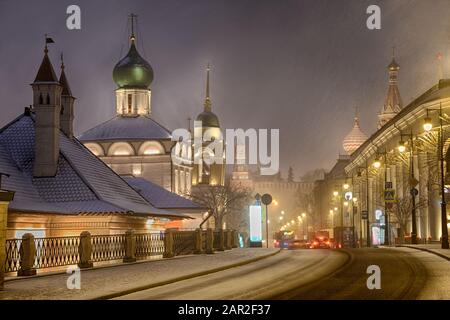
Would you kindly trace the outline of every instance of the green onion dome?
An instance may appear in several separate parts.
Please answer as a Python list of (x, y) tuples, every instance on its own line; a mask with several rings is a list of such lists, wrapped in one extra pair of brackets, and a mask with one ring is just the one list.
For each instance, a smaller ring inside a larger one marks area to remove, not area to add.
[(218, 118), (213, 112), (209, 111), (204, 111), (198, 115), (196, 119), (198, 121), (202, 121), (202, 126), (205, 127), (215, 127), (219, 128), (220, 127)]
[(152, 68), (148, 62), (140, 56), (136, 48), (134, 39), (132, 39), (130, 48), (126, 56), (119, 61), (114, 68), (113, 73), (113, 79), (119, 88), (148, 88), (152, 82), (154, 77), (154, 73)]

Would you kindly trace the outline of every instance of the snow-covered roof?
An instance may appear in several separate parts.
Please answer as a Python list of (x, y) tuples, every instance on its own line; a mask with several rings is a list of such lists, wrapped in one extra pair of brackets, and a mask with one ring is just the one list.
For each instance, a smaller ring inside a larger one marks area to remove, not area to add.
[(175, 193), (169, 191), (158, 185), (147, 180), (143, 178), (130, 176), (128, 177), (124, 177), (125, 180), (148, 201), (157, 208), (164, 209), (197, 209), (202, 210), (201, 206)]
[(92, 213), (124, 213), (168, 217), (188, 217), (181, 214), (156, 208), (153, 206), (131, 187), (119, 176), (94, 155), (76, 139), (70, 139), (60, 130), (60, 154), (57, 173), (55, 177), (43, 178), (33, 178), (33, 170), (35, 139), (35, 129), (33, 116), (22, 115), (0, 130), (0, 171), (11, 176), (2, 180), (2, 188), (16, 192), (14, 199), (10, 204), (10, 209), (18, 211), (37, 212), (47, 212), (69, 214)]
[(78, 139), (83, 142), (98, 141), (132, 140), (158, 140), (171, 139), (171, 133), (167, 129), (157, 122), (152, 119), (148, 116), (143, 115), (132, 117), (119, 115), (93, 128), (88, 130), (79, 136)]

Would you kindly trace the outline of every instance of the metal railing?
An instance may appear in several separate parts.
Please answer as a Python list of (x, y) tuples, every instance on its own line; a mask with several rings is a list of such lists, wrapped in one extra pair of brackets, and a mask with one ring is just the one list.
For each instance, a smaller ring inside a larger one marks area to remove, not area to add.
[(148, 257), (162, 256), (165, 248), (164, 243), (165, 233), (161, 232), (160, 233), (140, 234), (136, 234), (136, 259), (144, 259)]
[[(91, 236), (86, 249), (82, 249), (86, 246), (82, 241), (80, 236), (62, 237), (34, 238), (30, 245), (32, 237), (28, 234), (28, 238), (16, 239), (7, 239), (5, 250), (6, 256), (4, 268), (6, 273), (16, 272), (30, 268), (41, 269), (66, 266), (82, 263), (80, 256), (86, 250), (90, 251), (91, 262), (101, 262), (119, 260), (126, 260), (130, 247), (127, 248), (127, 241), (135, 241), (134, 255), (136, 259), (142, 259), (160, 257), (162, 258), (168, 248), (165, 247), (167, 234), (163, 232), (141, 234), (95, 235)], [(202, 249), (196, 248), (197, 231), (172, 231), (170, 252), (174, 255), (183, 255), (201, 252), (207, 248), (207, 230), (202, 230)], [(214, 231), (213, 248), (220, 249), (220, 231)], [(29, 264), (34, 258), (34, 264)], [(28, 258), (21, 259), (23, 255)]]
[(202, 233), (202, 250), (206, 250), (207, 248), (207, 231), (203, 230)]
[(104, 235), (92, 236), (92, 261), (95, 262), (105, 261), (118, 260), (125, 258), (125, 235), (121, 234), (119, 235)]
[(214, 235), (213, 246), (214, 249), (219, 249), (220, 247), (220, 231), (214, 231)]
[(22, 239), (7, 239), (6, 242), (6, 251), (5, 268), (5, 272), (14, 272), (19, 270), (20, 266), (20, 253), (19, 251), (22, 243)]
[(194, 252), (195, 248), (195, 231), (186, 231), (182, 232), (174, 232), (173, 236), (174, 242), (174, 248), (173, 250), (175, 255), (179, 255), (190, 254)]
[(36, 255), (34, 265), (35, 269), (63, 266), (77, 264), (79, 261), (78, 247), (80, 242), (80, 237), (50, 237), (48, 238), (36, 238), (34, 239), (36, 250)]

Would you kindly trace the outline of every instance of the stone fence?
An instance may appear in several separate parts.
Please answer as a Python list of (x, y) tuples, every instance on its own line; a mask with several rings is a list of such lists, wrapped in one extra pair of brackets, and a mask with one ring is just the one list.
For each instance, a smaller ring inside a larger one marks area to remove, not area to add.
[(7, 273), (17, 272), (17, 276), (30, 276), (36, 274), (36, 270), (72, 265), (77, 265), (81, 268), (92, 268), (95, 263), (110, 261), (128, 263), (146, 259), (159, 258), (168, 258), (180, 255), (195, 254), (211, 254), (217, 251), (229, 250), (238, 247), (238, 233), (233, 230), (223, 230), (215, 231), (211, 229), (204, 230), (200, 229), (189, 231), (181, 231), (170, 229), (163, 232), (138, 234), (131, 229), (124, 234), (112, 235), (92, 235), (86, 231), (82, 232), (80, 236), (68, 237), (58, 237), (36, 238), (30, 233), (25, 234), (21, 239), (6, 239), (6, 256), (4, 270)]

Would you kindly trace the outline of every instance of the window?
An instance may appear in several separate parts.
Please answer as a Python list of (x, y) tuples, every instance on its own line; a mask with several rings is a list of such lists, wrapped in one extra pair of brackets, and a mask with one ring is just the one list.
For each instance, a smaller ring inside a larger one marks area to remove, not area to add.
[(50, 97), (48, 93), (47, 92), (46, 100), (46, 104), (48, 104), (49, 106), (50, 102)]
[(128, 94), (128, 113), (131, 114), (132, 112), (132, 94)]
[(85, 146), (87, 148), (96, 156), (104, 156), (104, 152), (102, 147), (99, 144), (95, 143), (86, 143)]
[(139, 149), (139, 155), (155, 155), (164, 154), (165, 152), (164, 147), (157, 141), (147, 141), (142, 144)]
[(128, 143), (124, 142), (116, 142), (111, 145), (108, 151), (108, 155), (111, 156), (125, 156), (134, 155), (134, 150), (132, 146)]

